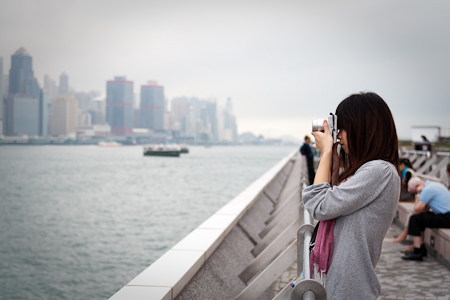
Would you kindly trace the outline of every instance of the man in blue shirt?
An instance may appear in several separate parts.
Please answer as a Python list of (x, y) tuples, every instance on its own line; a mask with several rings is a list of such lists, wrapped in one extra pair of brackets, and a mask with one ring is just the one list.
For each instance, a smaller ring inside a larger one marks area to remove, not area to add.
[[(424, 256), (426, 256), (426, 251), (423, 240), (423, 233), (426, 228), (450, 228), (450, 191), (441, 183), (428, 180), (424, 182), (419, 177), (414, 177), (409, 181), (408, 186), (409, 191), (416, 194), (416, 199), (414, 207), (414, 215), (409, 219), (408, 234), (413, 236), (414, 246), (414, 251), (408, 253), (403, 256), (402, 259), (409, 260), (417, 260), (422, 261)], [(433, 212), (428, 212), (429, 208), (431, 208)]]
[(305, 136), (304, 141), (305, 141), (303, 145), (301, 146), (300, 151), (302, 155), (306, 156), (307, 161), (308, 173), (309, 181), (310, 185), (312, 185), (314, 181), (315, 174), (313, 162), (313, 154), (310, 146), (309, 145), (311, 141), (310, 137), (309, 136)]

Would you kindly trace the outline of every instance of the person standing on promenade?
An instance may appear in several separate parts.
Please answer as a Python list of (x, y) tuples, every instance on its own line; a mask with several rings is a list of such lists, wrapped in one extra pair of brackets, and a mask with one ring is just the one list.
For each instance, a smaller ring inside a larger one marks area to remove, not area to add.
[(305, 156), (306, 156), (308, 170), (309, 184), (313, 184), (315, 175), (314, 166), (314, 159), (312, 151), (310, 144), (311, 140), (309, 136), (305, 136), (304, 140), (304, 144), (302, 145), (300, 149), (300, 153)]
[[(338, 158), (337, 143), (333, 145), (333, 138), (329, 131), (327, 121), (323, 122), (324, 132), (313, 132), (316, 143), (314, 147), (320, 150), (321, 154), (320, 162), (313, 185), (305, 188), (302, 193), (303, 205), (315, 219), (320, 220), (314, 247), (311, 253), (311, 263), (312, 277), (323, 282), (327, 293), (327, 300), (343, 300), (377, 299), (382, 288), (374, 271), (381, 254), (383, 240), (394, 218), (399, 198), (401, 181), (398, 172), (398, 141), (395, 124), (389, 108), (382, 98), (374, 93), (362, 93), (349, 96), (338, 105), (336, 112), (338, 118), (337, 127), (340, 131), (338, 137), (341, 148)], [(343, 168), (344, 174), (338, 179), (339, 167)]]
[[(423, 181), (419, 177), (414, 177), (409, 181), (408, 188), (410, 192), (416, 194), (416, 200), (414, 206), (414, 215), (410, 216), (408, 227), (408, 234), (413, 236), (413, 242), (414, 250), (405, 254), (401, 259), (410, 260), (422, 261), (424, 256), (426, 256), (426, 250), (423, 239), (423, 236), (425, 228), (450, 228), (450, 192), (442, 183), (430, 181), (429, 180)], [(428, 212), (429, 208), (431, 208), (433, 212)]]

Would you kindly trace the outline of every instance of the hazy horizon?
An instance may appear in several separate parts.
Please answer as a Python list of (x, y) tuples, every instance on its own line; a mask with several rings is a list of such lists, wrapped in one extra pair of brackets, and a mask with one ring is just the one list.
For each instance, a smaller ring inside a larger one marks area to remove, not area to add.
[(325, 118), (349, 94), (362, 91), (375, 91), (386, 101), (392, 110), (400, 139), (410, 139), (411, 126), (432, 126), (449, 127), (450, 102), (447, 97), (450, 93), (450, 40), (448, 36), (450, 3), (446, 1), (376, 1), (364, 2), (351, 0), (310, 2), (306, 1), (233, 1), (216, 3), (202, 0), (192, 2), (170, 1), (79, 1), (21, 0), (13, 1), (0, 0), (0, 55), (4, 61), (3, 73), (9, 73), (11, 55), (22, 46), (32, 55), (35, 75), (41, 85), (45, 74), (57, 81), (63, 72), (68, 73), (70, 86), (79, 92), (94, 90), (105, 94), (106, 81), (122, 75), (133, 81), (135, 94), (149, 80), (155, 80), (165, 87), (165, 96), (169, 101), (178, 96), (214, 98), (223, 106), (228, 97), (232, 98), (239, 134), (248, 131), (270, 137), (290, 135), (300, 139), (310, 131), (312, 118)]

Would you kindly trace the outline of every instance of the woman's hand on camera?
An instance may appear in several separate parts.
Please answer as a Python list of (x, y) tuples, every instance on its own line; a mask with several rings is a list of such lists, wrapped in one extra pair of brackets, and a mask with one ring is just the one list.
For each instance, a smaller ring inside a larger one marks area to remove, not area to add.
[(323, 122), (324, 132), (318, 131), (312, 132), (312, 136), (313, 135), (315, 139), (315, 143), (312, 148), (318, 149), (322, 154), (325, 153), (330, 153), (333, 149), (333, 138), (329, 130), (327, 121), (325, 119)]
[(337, 151), (338, 143), (335, 143), (333, 147), (333, 151), (332, 168), (332, 184), (333, 186), (337, 184), (339, 179), (339, 173), (340, 163), (339, 156)]

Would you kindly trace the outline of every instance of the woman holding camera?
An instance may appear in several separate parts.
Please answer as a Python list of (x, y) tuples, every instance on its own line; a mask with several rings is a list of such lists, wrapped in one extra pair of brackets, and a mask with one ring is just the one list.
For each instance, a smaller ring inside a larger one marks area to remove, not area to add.
[[(352, 95), (342, 101), (336, 108), (338, 136), (339, 141), (335, 144), (328, 128), (327, 120), (323, 122), (324, 132), (316, 131), (312, 133), (315, 138), (315, 146), (321, 153), (321, 159), (313, 185), (303, 189), (302, 196), (304, 206), (316, 220), (320, 220), (314, 248), (311, 254), (311, 277), (322, 281), (327, 292), (327, 299), (375, 299), (379, 296), (381, 288), (375, 272), (375, 268), (381, 255), (382, 243), (395, 214), (400, 192), (400, 178), (398, 172), (398, 140), (393, 117), (386, 103), (376, 93), (361, 93)], [(337, 151), (338, 143), (342, 147), (338, 156)], [(339, 170), (344, 171), (340, 177)]]

